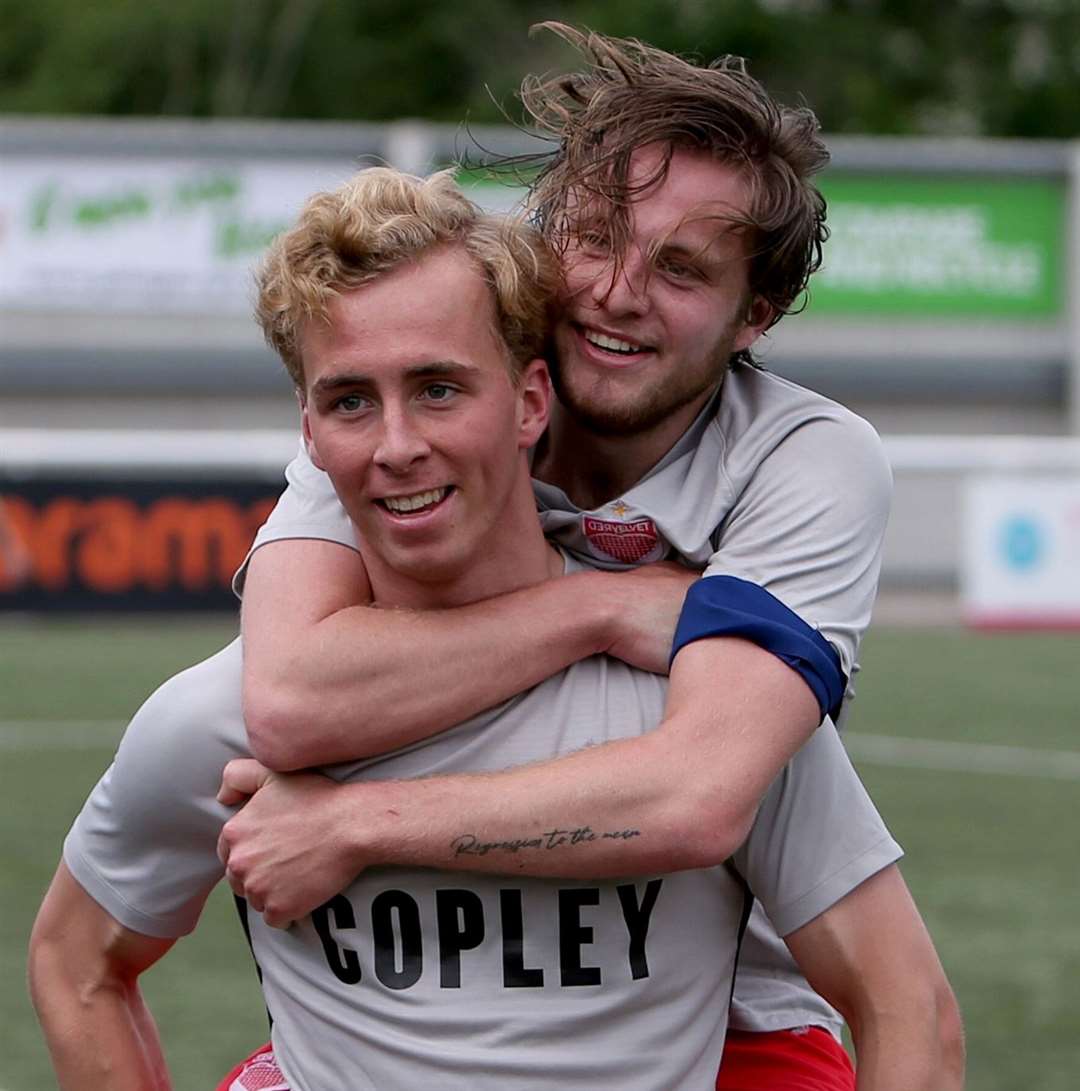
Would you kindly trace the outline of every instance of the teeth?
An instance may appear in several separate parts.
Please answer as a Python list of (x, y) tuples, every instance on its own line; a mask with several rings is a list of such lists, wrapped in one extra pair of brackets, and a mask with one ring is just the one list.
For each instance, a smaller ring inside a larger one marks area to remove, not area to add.
[(440, 502), (445, 496), (447, 492), (447, 487), (438, 488), (409, 496), (384, 498), (383, 502), (388, 509), (396, 513), (408, 513)]
[(588, 342), (609, 351), (628, 353), (635, 353), (642, 350), (642, 346), (618, 339), (596, 331), (586, 330), (585, 337)]

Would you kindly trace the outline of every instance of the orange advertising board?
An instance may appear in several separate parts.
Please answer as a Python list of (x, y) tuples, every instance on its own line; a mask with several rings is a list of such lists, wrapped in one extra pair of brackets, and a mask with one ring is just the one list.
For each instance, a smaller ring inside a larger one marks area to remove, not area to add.
[(231, 578), (277, 498), (266, 486), (245, 482), (100, 482), (36, 482), (0, 494), (13, 531), (27, 547), (31, 560), (29, 580), (15, 588), (8, 573), (0, 572), (0, 607), (24, 609), (75, 609), (232, 608), (236, 602), (230, 590)]

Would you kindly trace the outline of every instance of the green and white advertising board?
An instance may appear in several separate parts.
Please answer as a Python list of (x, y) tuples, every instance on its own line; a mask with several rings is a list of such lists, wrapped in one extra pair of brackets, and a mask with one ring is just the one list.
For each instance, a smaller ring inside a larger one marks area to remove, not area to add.
[(1062, 315), (1065, 277), (1065, 180), (898, 175), (890, 176), (827, 174), (821, 186), (829, 205), (830, 235), (821, 271), (813, 278), (807, 315), (817, 318), (1027, 319), (1053, 321)]
[(354, 170), (350, 161), (244, 160), (214, 162), (175, 158), (42, 156), (6, 162), (0, 201), (0, 308), (35, 311), (88, 311), (118, 314), (243, 314), (250, 311), (251, 267), (275, 233), (288, 226), (312, 191), (339, 183)]
[[(351, 159), (211, 162), (134, 156), (130, 158), (39, 156), (8, 162), (0, 200), (0, 308), (107, 312), (245, 313), (249, 305), (251, 264), (271, 237), (292, 219), (309, 193), (335, 184), (355, 169)], [(1054, 322), (1062, 318), (1065, 289), (1065, 179), (836, 173), (824, 178), (831, 232), (822, 269), (813, 279), (808, 316), (830, 320), (954, 319), (960, 321), (1004, 319)], [(487, 179), (480, 173), (462, 172), (462, 181), (473, 198), (490, 209), (507, 210), (519, 201), (522, 190)]]
[[(828, 201), (830, 233), (822, 269), (813, 278), (808, 314), (819, 318), (1006, 319), (1057, 320), (1062, 313), (1065, 275), (1065, 179), (848, 174), (828, 173), (820, 185)], [(491, 209), (509, 209), (522, 192), (484, 179), (481, 172), (462, 172), (461, 179), (475, 201)]]

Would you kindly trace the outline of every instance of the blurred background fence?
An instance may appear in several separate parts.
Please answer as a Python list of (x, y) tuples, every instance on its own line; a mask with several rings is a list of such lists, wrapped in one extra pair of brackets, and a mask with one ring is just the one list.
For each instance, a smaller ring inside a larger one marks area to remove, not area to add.
[[(545, 145), (512, 126), (460, 126), (415, 121), (384, 123), (22, 118), (0, 119), (4, 182), (0, 195), (0, 385), (0, 494), (35, 560), (31, 582), (0, 593), (0, 604), (18, 608), (228, 606), (227, 575), (282, 483), (280, 469), (294, 450), (296, 408), (284, 370), (262, 342), (250, 314), (252, 262), (311, 192), (339, 182), (362, 163), (386, 162), (421, 173), (469, 158), (540, 150)], [(1080, 619), (1080, 338), (1074, 313), (1080, 286), (1080, 145), (1064, 141), (840, 136), (829, 141), (834, 159), (823, 180), (832, 234), (804, 312), (787, 318), (768, 335), (760, 354), (767, 367), (843, 401), (871, 420), (886, 439), (897, 484), (882, 587), (963, 597), (971, 619), (1020, 624), (1076, 624)], [(475, 169), (460, 173), (480, 204), (512, 208), (520, 191)]]

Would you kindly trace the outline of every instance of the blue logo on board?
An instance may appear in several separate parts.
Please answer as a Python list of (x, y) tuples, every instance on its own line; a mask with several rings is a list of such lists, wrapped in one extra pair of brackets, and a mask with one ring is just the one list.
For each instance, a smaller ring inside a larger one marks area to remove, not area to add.
[(1018, 571), (1026, 571), (1036, 566), (1042, 558), (1044, 550), (1044, 536), (1041, 526), (1030, 516), (1017, 515), (1006, 519), (1002, 529), (1000, 543), (1003, 556), (1008, 567)]

